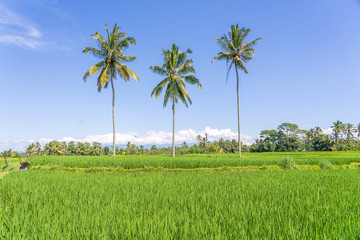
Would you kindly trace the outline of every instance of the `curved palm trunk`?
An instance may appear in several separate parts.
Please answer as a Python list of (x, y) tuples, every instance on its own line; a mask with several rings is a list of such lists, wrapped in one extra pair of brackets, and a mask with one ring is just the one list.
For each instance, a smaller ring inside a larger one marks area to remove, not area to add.
[(239, 153), (240, 158), (241, 156), (241, 144), (240, 127), (240, 113), (239, 96), (239, 81), (237, 65), (235, 62), (236, 75), (237, 77), (237, 107), (238, 123), (238, 137)]
[(172, 107), (173, 113), (173, 128), (172, 143), (172, 157), (175, 157), (175, 101), (173, 98), (173, 103)]
[(113, 96), (112, 101), (112, 112), (113, 128), (113, 155), (115, 158), (116, 153), (115, 138), (115, 92), (114, 87), (113, 80), (111, 77), (111, 83)]
[(8, 163), (5, 157), (4, 159), (6, 166), (7, 167), (8, 167)]

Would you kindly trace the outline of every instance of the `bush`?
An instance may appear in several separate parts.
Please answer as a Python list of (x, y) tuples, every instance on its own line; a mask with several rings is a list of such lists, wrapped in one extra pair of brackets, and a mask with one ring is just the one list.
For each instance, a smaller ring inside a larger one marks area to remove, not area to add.
[(332, 163), (327, 160), (322, 160), (319, 165), (321, 169), (334, 169), (334, 167)]
[(295, 169), (295, 163), (293, 159), (289, 157), (283, 157), (283, 159), (281, 163), (281, 167), (284, 169)]

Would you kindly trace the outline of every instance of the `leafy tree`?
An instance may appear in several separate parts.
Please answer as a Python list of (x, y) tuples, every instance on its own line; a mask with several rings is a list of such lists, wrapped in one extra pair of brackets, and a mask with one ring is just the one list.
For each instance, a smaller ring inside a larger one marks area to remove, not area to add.
[(193, 66), (193, 59), (187, 59), (187, 54), (193, 52), (189, 49), (185, 52), (180, 52), (179, 47), (173, 44), (171, 50), (162, 49), (162, 53), (164, 60), (163, 66), (151, 66), (150, 69), (155, 73), (161, 76), (166, 76), (152, 91), (151, 96), (154, 96), (156, 100), (160, 95), (164, 88), (166, 88), (164, 98), (163, 106), (166, 107), (169, 100), (172, 102), (173, 118), (173, 123), (172, 152), (172, 156), (175, 157), (175, 105), (178, 101), (180, 99), (182, 103), (184, 103), (187, 108), (188, 106), (188, 101), (191, 105), (192, 103), (191, 99), (186, 89), (185, 82), (189, 84), (196, 85), (201, 89), (202, 87), (200, 83), (198, 78), (193, 75), (189, 74), (190, 73), (195, 74), (195, 69)]
[(107, 146), (105, 146), (104, 149), (104, 155), (109, 155), (110, 153), (110, 148)]
[(228, 34), (228, 36), (225, 34), (220, 37), (216, 37), (218, 44), (223, 51), (224, 52), (219, 52), (217, 56), (213, 58), (213, 62), (216, 60), (226, 60), (227, 64), (230, 62), (228, 69), (228, 75), (232, 66), (234, 65), (236, 71), (237, 83), (237, 98), (238, 132), (238, 149), (240, 157), (241, 155), (241, 146), (240, 123), (239, 85), (238, 69), (243, 71), (247, 74), (248, 72), (244, 64), (253, 59), (253, 55), (255, 54), (253, 47), (260, 39), (260, 37), (250, 42), (245, 42), (246, 38), (251, 29), (243, 28), (239, 29), (238, 23), (237, 25), (231, 25), (231, 30)]
[(111, 83), (112, 91), (112, 106), (113, 128), (113, 157), (116, 154), (115, 141), (115, 92), (113, 80), (116, 78), (117, 74), (127, 82), (129, 82), (130, 77), (131, 77), (138, 81), (138, 76), (128, 67), (123, 63), (132, 61), (136, 59), (136, 57), (123, 55), (123, 52), (131, 45), (135, 45), (136, 43), (135, 39), (126, 35), (125, 33), (119, 31), (120, 27), (115, 24), (112, 32), (109, 32), (107, 24), (106, 23), (107, 40), (97, 32), (90, 37), (97, 41), (99, 49), (92, 47), (86, 47), (83, 51), (83, 53), (92, 53), (96, 57), (102, 60), (86, 71), (83, 77), (83, 81), (86, 82), (87, 78), (100, 72), (100, 73), (97, 79), (97, 88), (100, 93), (102, 88), (107, 88), (109, 82)]
[(189, 148), (188, 144), (184, 141), (181, 145), (182, 148), (186, 150), (187, 149)]
[(260, 132), (260, 138), (264, 139), (264, 142), (268, 144), (270, 148), (271, 152), (274, 152), (276, 147), (276, 143), (278, 138), (278, 134), (276, 130), (272, 129), (273, 130), (265, 130)]

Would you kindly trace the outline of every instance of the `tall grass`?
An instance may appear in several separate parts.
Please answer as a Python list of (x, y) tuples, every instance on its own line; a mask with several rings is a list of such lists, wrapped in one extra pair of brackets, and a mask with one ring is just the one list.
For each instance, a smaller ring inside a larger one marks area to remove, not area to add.
[(233, 173), (229, 172), (205, 173), (200, 172), (184, 173), (136, 173), (132, 174), (122, 173), (91, 173), (87, 174), (51, 171), (30, 171), (13, 173), (0, 180), (0, 239), (266, 239), (360, 239), (360, 170), (331, 170), (329, 171), (286, 171)]
[(281, 166), (284, 157), (290, 158), (294, 160), (295, 164), (306, 165), (319, 165), (325, 159), (334, 165), (348, 164), (352, 162), (360, 162), (360, 152), (311, 152), (307, 153), (245, 153), (241, 159), (235, 154), (219, 154), (197, 155), (184, 155), (173, 158), (169, 156), (116, 156), (115, 158), (111, 156), (48, 156), (34, 157), (30, 159), (31, 163), (35, 166), (45, 166), (76, 167), (88, 168), (93, 167), (112, 167), (129, 169), (136, 168), (195, 168), (218, 167), (234, 167), (251, 166), (274, 165)]

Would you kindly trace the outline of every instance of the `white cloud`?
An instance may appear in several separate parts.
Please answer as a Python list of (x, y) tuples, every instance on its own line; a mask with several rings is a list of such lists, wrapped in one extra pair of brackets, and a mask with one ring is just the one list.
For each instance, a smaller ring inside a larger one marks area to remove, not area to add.
[[(2, 151), (11, 148), (17, 151), (24, 151), (25, 147), (34, 142), (39, 142), (43, 145), (53, 140), (63, 141), (68, 142), (72, 141), (79, 142), (91, 142), (89, 143), (98, 142), (104, 144), (112, 144), (112, 133), (107, 134), (97, 135), (91, 135), (80, 138), (68, 137), (64, 137), (60, 139), (54, 139), (46, 138), (22, 140), (0, 142), (0, 151)], [(128, 142), (138, 145), (164, 145), (172, 143), (172, 133), (163, 131), (148, 131), (144, 137), (135, 132), (121, 133), (116, 133), (116, 145), (126, 144)], [(233, 132), (229, 129), (213, 129), (209, 127), (205, 127), (203, 131), (198, 131), (191, 129), (177, 131), (175, 139), (176, 144), (180, 144), (184, 141), (188, 143), (197, 143), (196, 138), (199, 134), (203, 136), (207, 132), (209, 141), (214, 141), (222, 138), (226, 140), (237, 139), (237, 133)], [(241, 134), (242, 142), (245, 144), (250, 144), (254, 142), (256, 137)]]
[(332, 133), (332, 128), (328, 128), (326, 129), (322, 129), (323, 133), (329, 135), (333, 134)]
[(43, 35), (39, 29), (37, 29), (35, 25), (29, 21), (18, 14), (12, 11), (1, 5), (0, 6), (0, 42), (3, 43), (12, 44), (21, 47), (29, 49), (37, 49), (46, 45), (48, 43), (43, 39)]

